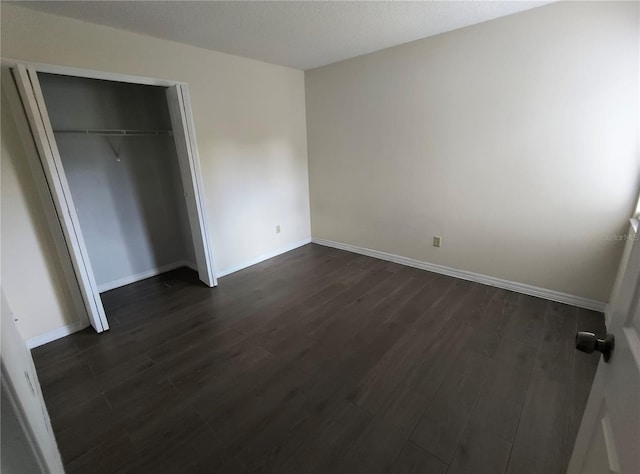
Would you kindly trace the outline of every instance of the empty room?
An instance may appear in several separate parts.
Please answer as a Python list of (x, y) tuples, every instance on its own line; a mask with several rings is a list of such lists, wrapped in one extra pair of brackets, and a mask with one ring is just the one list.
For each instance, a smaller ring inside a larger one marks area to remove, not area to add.
[(243, 473), (431, 473), (521, 474), (640, 473), (640, 32), (639, 1), (1, 1), (1, 73), (1, 471), (6, 474)]

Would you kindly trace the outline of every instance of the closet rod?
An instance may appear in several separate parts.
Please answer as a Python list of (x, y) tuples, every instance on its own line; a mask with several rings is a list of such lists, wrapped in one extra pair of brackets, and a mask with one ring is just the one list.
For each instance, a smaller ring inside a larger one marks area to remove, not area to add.
[(172, 136), (172, 130), (138, 130), (104, 129), (66, 129), (64, 130), (54, 130), (54, 133), (77, 134), (112, 136)]

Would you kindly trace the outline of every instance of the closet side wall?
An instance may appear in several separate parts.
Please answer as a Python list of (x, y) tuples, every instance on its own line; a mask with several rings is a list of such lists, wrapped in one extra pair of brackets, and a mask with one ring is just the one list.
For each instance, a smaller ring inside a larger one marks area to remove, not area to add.
[[(172, 136), (124, 136), (85, 135), (77, 133), (56, 133), (56, 139), (98, 286), (103, 290), (194, 260), (190, 233), (183, 228), (188, 225), (174, 142)], [(39, 74), (40, 81), (54, 130), (100, 129), (167, 130), (171, 127), (163, 88), (45, 74)]]

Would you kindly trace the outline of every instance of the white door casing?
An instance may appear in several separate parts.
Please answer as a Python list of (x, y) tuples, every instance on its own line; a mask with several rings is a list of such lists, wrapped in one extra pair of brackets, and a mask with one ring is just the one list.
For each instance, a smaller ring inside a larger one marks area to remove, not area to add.
[(633, 219), (628, 235), (625, 249), (608, 311), (609, 332), (615, 336), (615, 348), (607, 364), (601, 358), (580, 427), (568, 469), (571, 474), (640, 473), (640, 246), (637, 220)]
[(71, 296), (77, 320), (83, 323), (85, 327), (89, 325), (87, 312), (79, 285), (71, 260), (63, 232), (40, 160), (37, 148), (33, 138), (19, 93), (10, 68), (2, 64), (2, 86), (22, 143), (31, 172), (50, 231), (51, 235)]
[(31, 63), (27, 64), (3, 59), (3, 82), (11, 80), (11, 87), (6, 87), (14, 115), (22, 120), (21, 136), (24, 142), (30, 142), (27, 151), (38, 191), (44, 204), (45, 211), (72, 295), (79, 320), (88, 320), (98, 333), (109, 328), (91, 266), (71, 194), (66, 178), (38, 79), (37, 71), (91, 78), (165, 87), (174, 135), (196, 258), (199, 278), (210, 287), (216, 286), (217, 282), (204, 202), (203, 188), (194, 127), (187, 85), (183, 83), (42, 64)]
[(203, 189), (194, 129), (187, 87), (184, 83), (166, 88), (166, 93), (176, 148), (187, 208), (188, 215), (198, 272), (200, 280), (210, 287), (216, 286), (217, 282), (208, 229), (206, 224)]
[(37, 150), (64, 237), (90, 323), (98, 333), (110, 329), (108, 324), (95, 279), (71, 194), (66, 178), (38, 79), (36, 70), (31, 66), (18, 64), (12, 70)]

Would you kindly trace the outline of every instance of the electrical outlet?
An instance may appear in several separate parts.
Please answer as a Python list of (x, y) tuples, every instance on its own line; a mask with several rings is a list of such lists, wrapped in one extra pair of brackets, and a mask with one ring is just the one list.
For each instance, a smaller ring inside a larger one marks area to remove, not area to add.
[(281, 230), (280, 225), (276, 225), (275, 230), (276, 234), (279, 234)]
[(437, 236), (434, 236), (433, 239), (433, 246), (436, 247), (441, 247), (441, 237)]

